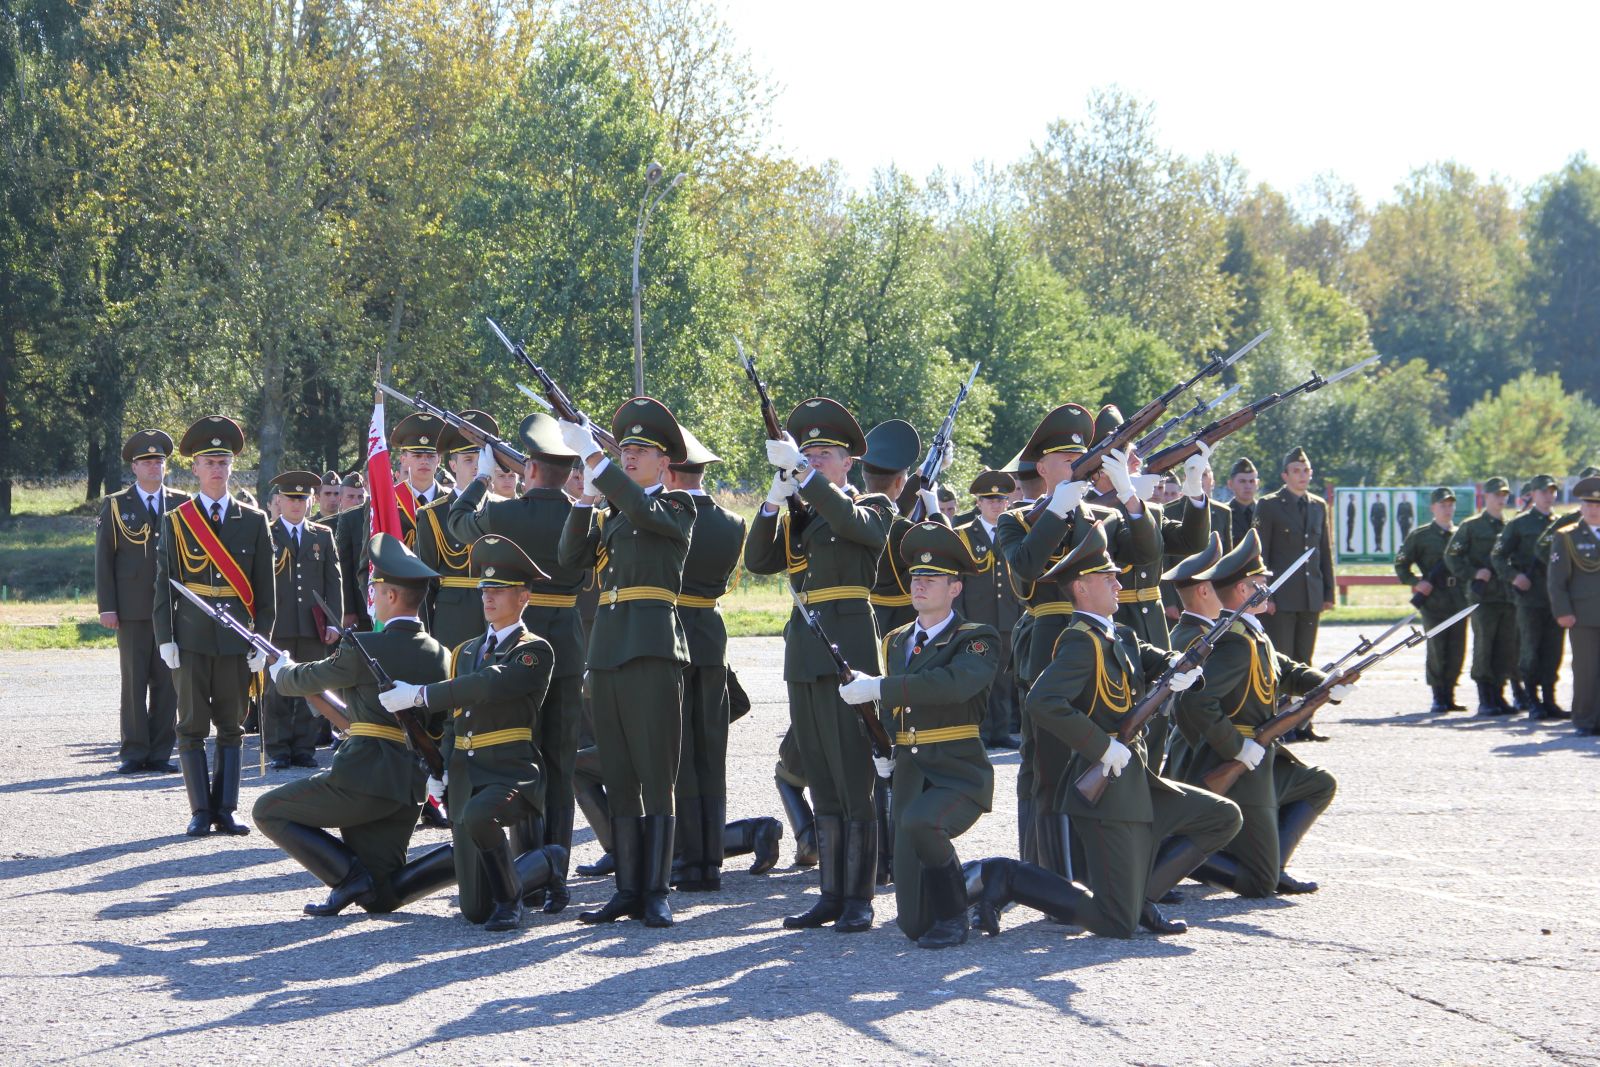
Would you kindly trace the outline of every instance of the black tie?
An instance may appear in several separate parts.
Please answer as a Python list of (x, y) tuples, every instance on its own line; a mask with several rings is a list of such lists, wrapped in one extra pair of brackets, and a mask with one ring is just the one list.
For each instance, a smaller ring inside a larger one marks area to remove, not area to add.
[(495, 653), (498, 643), (496, 634), (490, 634), (483, 647), (482, 656), (480, 663), (486, 663), (492, 658)]
[(296, 553), (298, 553), (301, 540), (299, 527), (294, 527), (292, 530), (292, 536)]
[(220, 526), (222, 518), (220, 502), (212, 502), (210, 510), (210, 519), (213, 525)]
[(915, 631), (913, 643), (907, 658), (908, 664), (912, 658), (921, 651), (924, 644), (928, 638), (928, 634), (919, 628)]

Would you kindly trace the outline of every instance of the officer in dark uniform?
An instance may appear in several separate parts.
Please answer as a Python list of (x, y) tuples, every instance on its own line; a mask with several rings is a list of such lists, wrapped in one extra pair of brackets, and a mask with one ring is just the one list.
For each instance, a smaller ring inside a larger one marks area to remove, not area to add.
[(1321, 614), (1332, 608), (1335, 588), (1331, 531), (1327, 501), (1309, 490), (1314, 471), (1303, 447), (1293, 448), (1284, 456), (1282, 471), (1284, 485), (1260, 499), (1256, 520), (1265, 567), (1274, 572), (1284, 570), (1309, 547), (1318, 550), (1295, 577), (1274, 595), (1271, 612), (1260, 618), (1276, 649), (1297, 662), (1311, 662), (1314, 658), (1315, 642)]
[(1571, 636), (1574, 683), (1572, 713), (1573, 726), (1580, 735), (1600, 735), (1600, 477), (1586, 476), (1575, 485), (1572, 496), (1580, 502), (1579, 519), (1554, 535), (1549, 555), (1548, 586), (1552, 608), (1558, 624)]
[(372, 628), (367, 602), (367, 576), (364, 570), (364, 547), (360, 542), (370, 523), (363, 475), (359, 470), (344, 475), (342, 489), (344, 508), (337, 516), (333, 525), (342, 578), (344, 613), (343, 625), (365, 631)]
[(1516, 607), (1520, 678), (1524, 705), (1531, 720), (1564, 718), (1555, 701), (1555, 686), (1561, 664), (1563, 635), (1552, 614), (1546, 580), (1546, 560), (1538, 552), (1539, 538), (1554, 520), (1552, 511), (1558, 488), (1554, 477), (1541, 473), (1529, 480), (1530, 507), (1505, 524), (1491, 552), (1491, 565), (1497, 576), (1511, 587)]
[(942, 523), (923, 520), (906, 533), (900, 549), (907, 568), (916, 615), (912, 621), (884, 637), (885, 677), (859, 673), (839, 689), (843, 699), (855, 705), (881, 700), (881, 715), (895, 743), (893, 758), (874, 757), (880, 777), (893, 776), (897, 922), (904, 933), (924, 948), (943, 949), (965, 942), (968, 928), (966, 883), (952, 842), (992, 807), (993, 775), (979, 732), (988, 709), (987, 692), (1001, 655), (999, 634), (989, 625), (967, 621), (953, 607), (962, 590), (962, 580), (979, 568), (963, 539)]
[[(273, 629), (276, 607), (273, 546), (265, 513), (230, 497), (227, 484), (244, 442), (242, 429), (230, 418), (214, 414), (197, 420), (183, 435), (178, 450), (193, 461), (199, 493), (165, 513), (157, 558), (153, 611), (155, 636), (162, 659), (173, 672), (178, 704), (179, 758), (192, 815), (186, 833), (201, 837), (212, 829), (237, 836), (250, 830), (235, 821), (241, 770), (243, 720), (249, 698), (250, 674), (265, 668), (265, 657), (171, 588), (174, 579), (201, 597), (227, 609), (240, 622), (265, 635)], [(217, 731), (215, 774), (208, 772), (204, 743), (213, 724)]]
[(168, 434), (148, 428), (128, 437), (121, 454), (132, 470), (136, 483), (104, 498), (96, 524), (96, 594), (101, 623), (116, 632), (121, 683), (119, 773), (129, 774), (147, 770), (173, 774), (179, 769), (169, 761), (176, 741), (176, 695), (170, 670), (159, 654), (153, 617), (155, 576), (164, 514), (187, 499), (187, 494), (164, 486), (166, 464), (175, 445)]
[(1245, 531), (1254, 527), (1257, 507), (1257, 493), (1259, 486), (1259, 475), (1256, 467), (1248, 457), (1241, 457), (1231, 466), (1227, 485), (1232, 497), (1228, 504), (1230, 516), (1231, 539), (1226, 546), (1229, 550), (1241, 539)]
[(1504, 511), (1510, 489), (1508, 482), (1499, 476), (1489, 478), (1483, 485), (1485, 509), (1460, 523), (1447, 545), (1445, 560), (1450, 573), (1467, 588), (1468, 602), (1479, 605), (1471, 617), (1473, 652), (1471, 674), (1479, 692), (1478, 716), (1512, 715), (1514, 708), (1505, 701), (1505, 685), (1515, 675), (1518, 655), (1514, 613), (1509, 586), (1493, 573), (1491, 556), (1494, 545), (1504, 527)]
[[(426, 774), (395, 717), (381, 706), (378, 682), (365, 659), (369, 654), (393, 681), (421, 683), (441, 681), (448, 675), (448, 653), (426, 633), (418, 614), (433, 573), (394, 537), (381, 533), (373, 537), (365, 553), (371, 560), (375, 617), (383, 630), (344, 639), (329, 658), (298, 665), (288, 656), (271, 664), (272, 683), (286, 696), (302, 697), (338, 689), (347, 693), (348, 736), (335, 754), (331, 769), (274, 788), (257, 798), (252, 816), (263, 833), (332, 890), (325, 902), (305, 906), (306, 914), (330, 917), (353, 903), (370, 912), (388, 912), (447, 886), (455, 877), (450, 847), (442, 846), (408, 864), (407, 849), (425, 793)], [(423, 712), (422, 727), (437, 735), (442, 714)], [(339, 839), (326, 831), (339, 829)]]
[[(1426, 628), (1431, 629), (1466, 606), (1465, 587), (1446, 565), (1446, 549), (1454, 532), (1453, 519), (1457, 498), (1452, 489), (1442, 485), (1433, 490), (1430, 497), (1431, 522), (1412, 529), (1396, 553), (1394, 567), (1400, 580), (1413, 588), (1412, 604), (1422, 616)], [(1466, 627), (1453, 626), (1427, 641), (1426, 677), (1433, 694), (1432, 713), (1466, 710), (1455, 699), (1455, 689), (1465, 660)]]
[(455, 871), (463, 916), (493, 932), (520, 927), (525, 899), (535, 887), (546, 888), (560, 881), (565, 859), (561, 846), (534, 847), (516, 858), (504, 828), (519, 826), (529, 815), (537, 815), (544, 794), (535, 743), (537, 719), (552, 672), (554, 656), (550, 644), (523, 625), (523, 613), (529, 593), (547, 578), (511, 539), (489, 534), (469, 546), (469, 571), (481, 584), (482, 613), (488, 628), (453, 650), (448, 681), (429, 684), (398, 683), (379, 697), (386, 710), (396, 713), (406, 708), (454, 709), (446, 721), (441, 751), (446, 767), (446, 800), (451, 811)]
[[(333, 532), (328, 526), (304, 519), (310, 496), (320, 484), (315, 472), (289, 471), (272, 479), (282, 501), (282, 513), (271, 530), (277, 555), (274, 565), (278, 609), (271, 637), (277, 647), (303, 663), (321, 659), (327, 647), (338, 642), (338, 620), (342, 611), (343, 586)], [(262, 739), (274, 769), (318, 766), (314, 755), (321, 729), (320, 722), (303, 699), (285, 697), (269, 682), (263, 701)], [(336, 616), (325, 618), (314, 596), (322, 596)]]
[[(880, 645), (869, 594), (897, 512), (894, 502), (881, 494), (855, 494), (847, 479), (851, 466), (867, 447), (856, 419), (834, 400), (816, 396), (801, 403), (789, 414), (784, 439), (767, 443), (768, 460), (777, 470), (765, 502), (750, 527), (745, 554), (746, 568), (755, 574), (800, 574), (802, 599), (818, 613), (826, 631), (851, 667), (877, 675)], [(842, 933), (871, 929), (878, 849), (873, 769), (869, 746), (855, 710), (839, 698), (837, 673), (832, 658), (795, 611), (785, 627), (785, 671), (794, 736), (814, 803), (821, 897), (810, 910), (783, 920), (786, 928), (814, 928), (830, 923)], [(805, 503), (796, 531), (783, 505), (796, 494)]]
[(339, 474), (335, 471), (330, 470), (325, 472), (319, 482), (317, 493), (316, 510), (308, 516), (311, 520), (331, 527), (334, 518), (342, 509), (343, 485)]
[[(667, 900), (675, 831), (673, 791), (680, 759), (683, 668), (689, 661), (686, 634), (675, 610), (696, 513), (691, 495), (663, 488), (669, 462), (686, 460), (684, 439), (676, 419), (664, 405), (649, 397), (634, 397), (619, 407), (612, 418), (612, 432), (622, 454), (615, 463), (605, 458), (587, 427), (565, 421), (559, 426), (565, 445), (586, 463), (585, 495), (573, 506), (559, 541), (558, 562), (571, 570), (597, 569), (603, 591), (587, 659), (596, 738), (612, 820), (612, 848), (616, 864), (616, 893), (603, 908), (579, 916), (588, 923), (642, 916), (647, 927), (666, 927), (674, 923)], [(603, 511), (594, 507), (601, 494), (608, 505)]]
[(999, 636), (996, 655), (996, 674), (989, 690), (989, 706), (983, 722), (983, 740), (989, 748), (1016, 749), (1021, 741), (1011, 731), (1019, 710), (1015, 666), (1011, 654), (1013, 630), (1024, 614), (1012, 583), (1010, 565), (998, 547), (998, 522), (1016, 485), (1014, 477), (1002, 471), (983, 470), (968, 487), (977, 504), (972, 521), (955, 529), (977, 564), (973, 572), (964, 576), (955, 608), (963, 618), (995, 628)]

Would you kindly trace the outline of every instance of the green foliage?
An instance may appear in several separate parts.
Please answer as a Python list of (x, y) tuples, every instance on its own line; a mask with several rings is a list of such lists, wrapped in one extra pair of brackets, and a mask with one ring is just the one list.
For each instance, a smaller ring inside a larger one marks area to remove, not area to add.
[(1486, 394), (1465, 413), (1452, 432), (1452, 450), (1445, 476), (1458, 480), (1479, 480), (1498, 474), (1514, 481), (1542, 472), (1558, 477), (1581, 470), (1595, 450), (1595, 429), (1600, 426), (1600, 410), (1581, 395), (1572, 395), (1557, 374), (1538, 375), (1527, 371), (1494, 393)]
[(1600, 169), (1581, 154), (1538, 186), (1531, 198), (1527, 226), (1530, 264), (1526, 279), (1526, 297), (1533, 313), (1529, 329), (1536, 367), (1559, 372), (1568, 386), (1592, 396), (1600, 396)]

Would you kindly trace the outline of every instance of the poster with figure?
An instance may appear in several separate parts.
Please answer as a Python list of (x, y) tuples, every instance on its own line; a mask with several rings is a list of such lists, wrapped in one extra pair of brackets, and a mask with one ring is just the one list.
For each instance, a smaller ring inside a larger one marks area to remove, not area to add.
[(1385, 554), (1392, 558), (1395, 547), (1390, 529), (1391, 516), (1390, 501), (1391, 493), (1380, 490), (1368, 494), (1366, 500), (1366, 510), (1367, 525), (1371, 532), (1371, 537), (1368, 543), (1368, 551), (1372, 554), (1381, 556)]
[[(1416, 526), (1432, 521), (1429, 503), (1433, 486), (1336, 488), (1332, 490), (1335, 563), (1391, 563), (1400, 544)], [(1475, 491), (1471, 485), (1455, 487), (1457, 503), (1454, 519), (1456, 523), (1474, 511)]]
[(1357, 489), (1340, 489), (1336, 495), (1335, 518), (1335, 553), (1337, 559), (1355, 558), (1366, 554), (1366, 541), (1364, 520), (1365, 510), (1363, 499), (1364, 491)]

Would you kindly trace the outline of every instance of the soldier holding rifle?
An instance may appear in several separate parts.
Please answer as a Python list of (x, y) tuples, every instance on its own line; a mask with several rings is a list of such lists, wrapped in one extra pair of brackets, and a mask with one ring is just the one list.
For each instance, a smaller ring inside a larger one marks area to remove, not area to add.
[[(1435, 487), (1430, 496), (1431, 522), (1413, 528), (1405, 538), (1395, 556), (1394, 569), (1403, 583), (1414, 588), (1411, 601), (1429, 628), (1461, 609), (1466, 603), (1464, 587), (1446, 565), (1445, 553), (1454, 530), (1453, 519), (1457, 498), (1451, 487)], [(1427, 642), (1426, 679), (1434, 697), (1429, 711), (1435, 714), (1465, 710), (1455, 699), (1455, 690), (1464, 663), (1467, 631), (1460, 627), (1452, 627)]]

